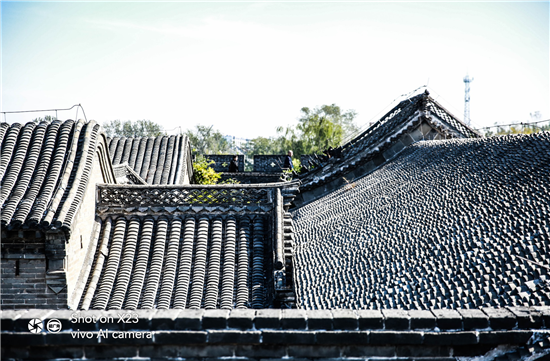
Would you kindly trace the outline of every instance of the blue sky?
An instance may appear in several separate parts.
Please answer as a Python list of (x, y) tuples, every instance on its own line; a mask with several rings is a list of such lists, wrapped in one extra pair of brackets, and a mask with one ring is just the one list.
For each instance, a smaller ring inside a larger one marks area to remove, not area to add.
[[(302, 108), (334, 103), (345, 109), (354, 109), (358, 114), (356, 121), (360, 127), (375, 120), (401, 96), (427, 84), (434, 98), (461, 119), (464, 111), (464, 77), (467, 73), (475, 79), (471, 84), (471, 119), (474, 127), (530, 120), (530, 112), (540, 111), (544, 120), (550, 118), (549, 2), (394, 2), (309, 2), (305, 3), (273, 2), (170, 2), (160, 3), (126, 2), (2, 2), (2, 111), (63, 108), (82, 103), (88, 119), (99, 121), (150, 119), (163, 125), (165, 129), (190, 128), (197, 124), (212, 125), (224, 133), (246, 138), (275, 135), (276, 126), (295, 124)], [(8, 115), (7, 122), (26, 122), (40, 114)], [(76, 117), (75, 110), (58, 114), (63, 119)]]

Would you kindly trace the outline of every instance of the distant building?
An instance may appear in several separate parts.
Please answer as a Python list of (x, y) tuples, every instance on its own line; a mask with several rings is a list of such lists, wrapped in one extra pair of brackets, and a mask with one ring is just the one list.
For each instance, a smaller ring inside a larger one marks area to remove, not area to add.
[(250, 140), (250, 139), (243, 138), (237, 137), (233, 135), (225, 135), (224, 138), (231, 146), (235, 151), (235, 153), (243, 154), (244, 152), (244, 148), (246, 145)]

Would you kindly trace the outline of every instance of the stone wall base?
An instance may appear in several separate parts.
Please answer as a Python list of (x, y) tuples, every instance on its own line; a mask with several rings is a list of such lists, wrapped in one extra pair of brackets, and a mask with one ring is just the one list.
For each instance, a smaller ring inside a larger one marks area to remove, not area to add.
[[(2, 312), (2, 360), (64, 359), (109, 360), (117, 359), (134, 360), (207, 360), (211, 361), (234, 360), (255, 361), (266, 360), (346, 360), (463, 360), (483, 356), (483, 360), (536, 360), (550, 357), (550, 307), (496, 309), (415, 311), (393, 310), (376, 311), (275, 309), (247, 310), (143, 310), (78, 311), (32, 310)], [(35, 333), (30, 332), (29, 321), (37, 319), (42, 320), (43, 329)], [(50, 327), (53, 319), (58, 326), (54, 329)]]

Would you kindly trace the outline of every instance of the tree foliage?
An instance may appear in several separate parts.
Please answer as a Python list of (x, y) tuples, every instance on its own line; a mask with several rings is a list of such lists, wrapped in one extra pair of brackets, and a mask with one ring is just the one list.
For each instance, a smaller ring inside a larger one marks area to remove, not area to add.
[(277, 128), (278, 137), (274, 139), (271, 148), (277, 150), (277, 153), (285, 153), (289, 150), (293, 150), (295, 156), (298, 157), (303, 154), (319, 154), (330, 147), (337, 147), (341, 145), (346, 137), (356, 132), (358, 128), (353, 121), (356, 115), (355, 111), (351, 110), (343, 112), (339, 106), (334, 104), (330, 105), (324, 105), (319, 108), (312, 109), (305, 107), (301, 109), (301, 115), (296, 126), (280, 127)]
[(542, 125), (516, 124), (518, 125), (506, 126), (499, 126), (493, 130), (489, 129), (485, 131), (484, 135), (485, 137), (498, 136), (513, 134), (531, 134), (538, 133), (542, 131), (550, 131), (550, 124)]
[(206, 159), (203, 155), (198, 155), (193, 163), (194, 179), (196, 184), (216, 184), (220, 178), (222, 174), (215, 172), (211, 165), (214, 164), (214, 161)]
[[(322, 107), (311, 110), (306, 107), (301, 109), (302, 115), (296, 128), (301, 132), (301, 138), (306, 148), (316, 148), (323, 150), (331, 146), (336, 147), (340, 145), (346, 136), (351, 134), (357, 131), (357, 127), (354, 125), (353, 121), (356, 115), (355, 111), (351, 110), (343, 113), (340, 107), (333, 105), (323, 105)], [(311, 154), (310, 150), (307, 154)]]
[(58, 117), (47, 115), (43, 117), (44, 118), (40, 117), (36, 118), (32, 120), (33, 122), (38, 123), (43, 122), (41, 121), (51, 122), (58, 119), (56, 118)]
[(125, 121), (115, 120), (104, 122), (103, 127), (107, 136), (111, 138), (114, 137), (155, 137), (161, 135), (166, 135), (166, 132), (164, 132), (162, 126), (150, 120), (138, 120), (134, 122), (129, 120)]
[(250, 156), (255, 155), (262, 155), (277, 154), (282, 152), (280, 143), (277, 139), (273, 138), (257, 137), (247, 142), (245, 148), (245, 154)]
[(302, 114), (296, 127), (278, 128), (278, 133), (280, 134), (281, 146), (284, 149), (292, 149), (295, 155), (299, 156), (303, 154), (318, 154), (331, 147), (337, 147), (341, 145), (345, 136), (357, 130), (357, 127), (352, 123), (356, 113), (352, 110), (342, 113), (341, 108), (333, 104), (324, 106), (310, 110), (307, 106), (301, 109)]
[(185, 133), (189, 138), (194, 153), (199, 155), (206, 154), (222, 154), (227, 153), (231, 150), (231, 145), (218, 130), (213, 130), (213, 126), (196, 125), (195, 130), (187, 130)]
[(301, 116), (297, 125), (277, 128), (277, 137), (273, 138), (258, 137), (249, 141), (245, 149), (245, 153), (249, 158), (253, 155), (268, 154), (286, 154), (288, 150), (293, 150), (295, 159), (299, 159), (299, 156), (303, 154), (319, 154), (330, 147), (338, 147), (343, 143), (344, 139), (357, 131), (357, 128), (353, 121), (356, 115), (355, 111), (351, 110), (343, 112), (339, 106), (334, 104), (330, 105), (324, 105), (319, 108), (312, 109), (305, 107), (301, 109)]

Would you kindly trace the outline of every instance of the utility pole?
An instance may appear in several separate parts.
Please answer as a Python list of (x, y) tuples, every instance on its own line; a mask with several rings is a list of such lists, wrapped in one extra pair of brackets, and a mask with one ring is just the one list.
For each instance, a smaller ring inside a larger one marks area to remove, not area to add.
[(464, 116), (464, 120), (465, 124), (469, 126), (470, 124), (470, 84), (474, 79), (469, 77), (469, 75), (466, 75), (463, 80), (465, 84), (465, 97)]

